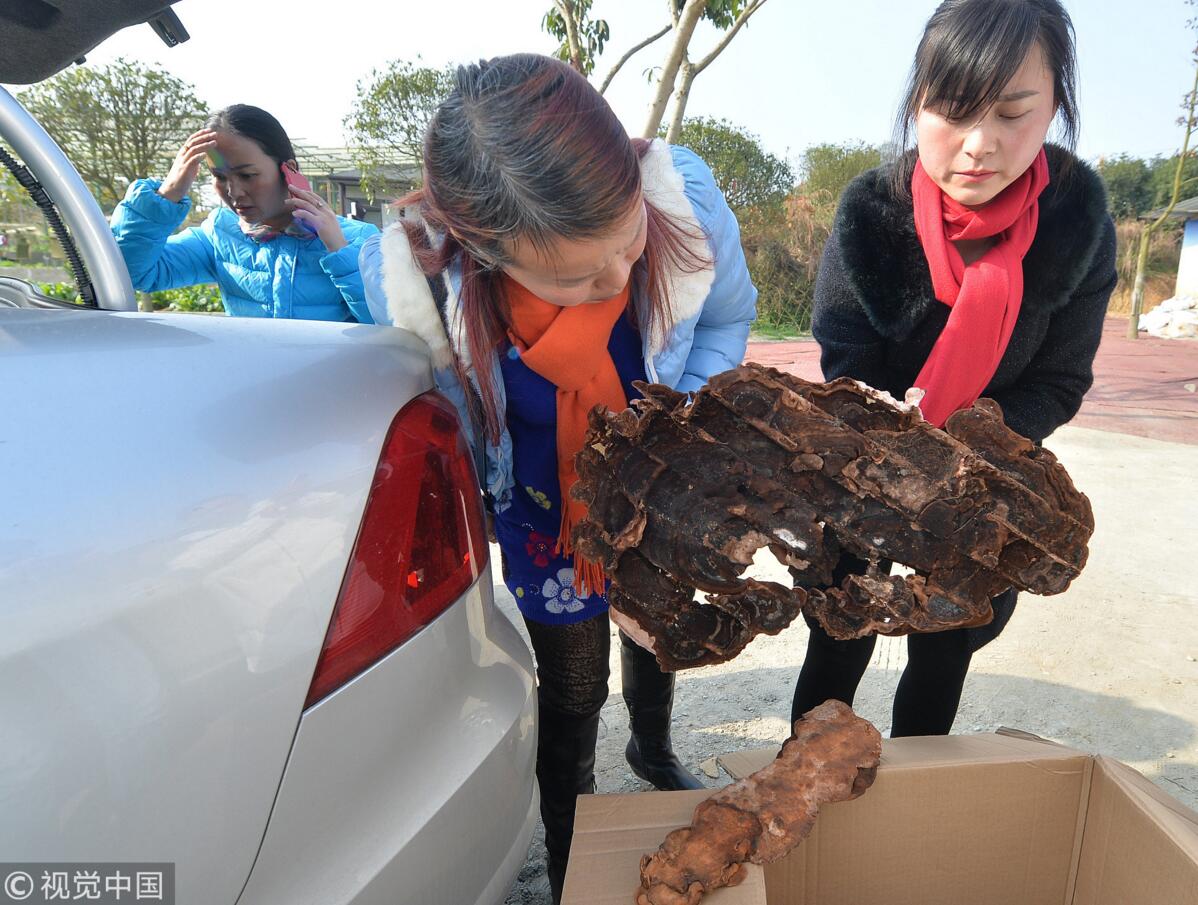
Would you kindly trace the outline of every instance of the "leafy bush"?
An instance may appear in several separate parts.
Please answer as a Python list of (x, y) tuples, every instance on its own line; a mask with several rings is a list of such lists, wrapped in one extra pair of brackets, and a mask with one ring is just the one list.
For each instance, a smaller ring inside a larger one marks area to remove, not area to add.
[(883, 151), (881, 147), (856, 143), (844, 145), (823, 144), (810, 147), (803, 153), (800, 168), (800, 192), (813, 199), (824, 199), (834, 207), (845, 187), (858, 175), (882, 163)]
[[(223, 313), (224, 309), (218, 289), (215, 284), (200, 284), (196, 285), (157, 292), (149, 294), (154, 311), (165, 310), (196, 313)], [(50, 297), (80, 304), (82, 301), (73, 283), (38, 283), (38, 288), (44, 294)]]
[(54, 283), (41, 282), (36, 284), (39, 291), (48, 297), (78, 304), (82, 304), (82, 300), (74, 283), (66, 283), (62, 282)]
[(746, 258), (754, 283), (758, 290), (757, 320), (754, 325), (755, 332), (773, 337), (785, 337), (810, 334), (811, 328), (812, 293), (813, 283), (804, 280), (803, 267), (793, 256), (784, 242), (772, 237), (765, 237), (751, 246), (746, 246)]
[(1097, 169), (1106, 187), (1109, 208), (1113, 216), (1118, 219), (1135, 217), (1151, 208), (1154, 191), (1151, 185), (1152, 166), (1149, 161), (1122, 154), (1098, 161)]
[(223, 313), (224, 309), (219, 290), (215, 284), (199, 284), (197, 285), (162, 291), (151, 294), (155, 310), (166, 308), (172, 310), (196, 313)]
[(729, 206), (739, 216), (750, 209), (780, 205), (793, 187), (795, 175), (787, 161), (766, 151), (757, 136), (728, 122), (707, 117), (685, 119), (677, 144), (691, 149), (709, 166)]
[[(1179, 223), (1167, 223), (1154, 232), (1151, 238), (1145, 276), (1144, 311), (1149, 310), (1157, 304), (1173, 295), (1179, 262), (1183, 226)], [(1129, 315), (1131, 310), (1131, 295), (1134, 285), (1141, 230), (1144, 224), (1134, 219), (1116, 221), (1118, 283), (1108, 306), (1108, 314)]]
[(830, 233), (835, 208), (825, 203), (820, 205), (796, 191), (787, 198), (779, 214), (772, 218), (759, 217), (747, 219), (743, 235), (747, 261), (755, 285), (758, 289), (758, 318), (755, 328), (758, 332), (774, 336), (806, 335), (810, 333), (814, 286), (823, 247)]
[(759, 291), (756, 332), (776, 336), (810, 334), (815, 281), (823, 248), (830, 235), (840, 194), (853, 178), (880, 163), (883, 154), (879, 148), (857, 145), (815, 145), (803, 154), (801, 170), (803, 180), (786, 198), (780, 208), (756, 208), (739, 214), (746, 257), (753, 280)]

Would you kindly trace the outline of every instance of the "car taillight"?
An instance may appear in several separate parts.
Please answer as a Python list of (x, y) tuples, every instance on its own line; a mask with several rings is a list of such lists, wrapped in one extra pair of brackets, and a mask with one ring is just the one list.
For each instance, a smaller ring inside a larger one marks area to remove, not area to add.
[(452, 403), (432, 391), (414, 399), (399, 412), (390, 428), (371, 487), (360, 528), (305, 704), (311, 706), (380, 660), (444, 611), (472, 585), (484, 567), (489, 554), (473, 461)]

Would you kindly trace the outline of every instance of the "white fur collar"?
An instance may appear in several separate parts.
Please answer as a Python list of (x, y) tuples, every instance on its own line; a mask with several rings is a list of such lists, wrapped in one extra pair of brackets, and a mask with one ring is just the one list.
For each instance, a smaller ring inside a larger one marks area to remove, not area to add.
[[(445, 321), (449, 323), (451, 335), (447, 337), (442, 318), (426, 279), (416, 262), (402, 224), (394, 223), (386, 229), (381, 239), (383, 258), (383, 287), (393, 325), (406, 329), (423, 339), (432, 350), (434, 367), (440, 369), (452, 364), (451, 346), (468, 368), (470, 360), (457, 295), (448, 274), (442, 274), (447, 293)], [(700, 311), (714, 281), (714, 267), (704, 231), (685, 192), (684, 177), (674, 168), (669, 145), (656, 138), (641, 160), (642, 183), (645, 196), (657, 207), (678, 221), (691, 237), (688, 241), (696, 257), (710, 262), (695, 272), (674, 271), (668, 275), (672, 303), (671, 318), (674, 323), (685, 321)], [(669, 331), (664, 335), (650, 336), (650, 349), (654, 354), (663, 350)]]
[(437, 369), (449, 367), (454, 360), (436, 303), (426, 277), (416, 261), (411, 249), (407, 234), (401, 223), (394, 223), (385, 230), (380, 241), (383, 260), (383, 288), (392, 325), (406, 329), (424, 340), (431, 350), (433, 366)]
[[(685, 192), (684, 176), (674, 167), (670, 147), (664, 140), (654, 139), (641, 161), (642, 184), (645, 197), (659, 209), (677, 221), (688, 235), (687, 244), (696, 259), (709, 262), (694, 273), (675, 269), (668, 274), (671, 303), (671, 319), (675, 324), (687, 320), (701, 311), (714, 279), (714, 268), (705, 233)], [(649, 347), (656, 353), (664, 347), (667, 336), (652, 336)]]

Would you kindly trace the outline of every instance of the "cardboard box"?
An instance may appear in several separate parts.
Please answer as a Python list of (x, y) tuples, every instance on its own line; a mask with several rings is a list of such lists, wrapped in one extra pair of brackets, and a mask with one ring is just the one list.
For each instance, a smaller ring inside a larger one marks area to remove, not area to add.
[[(825, 806), (810, 837), (786, 858), (763, 868), (750, 865), (748, 881), (739, 886), (715, 891), (703, 899), (704, 905), (1198, 905), (1198, 816), (1130, 768), (1106, 757), (1096, 757), (1021, 733), (998, 734), (886, 740), (876, 784), (860, 799)], [(563, 905), (632, 905), (639, 878), (639, 860), (655, 849), (670, 830), (688, 824), (694, 806), (713, 791), (580, 796)], [(777, 754), (777, 748), (725, 756), (719, 761), (737, 778), (763, 767)]]

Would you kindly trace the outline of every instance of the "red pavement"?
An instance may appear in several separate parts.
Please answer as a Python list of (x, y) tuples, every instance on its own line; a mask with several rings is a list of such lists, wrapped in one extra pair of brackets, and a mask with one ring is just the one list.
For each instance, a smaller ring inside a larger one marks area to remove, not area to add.
[[(1167, 340), (1140, 335), (1135, 341), (1126, 338), (1127, 319), (1107, 317), (1095, 365), (1095, 381), (1072, 425), (1174, 442), (1198, 445), (1198, 392), (1187, 390), (1185, 385), (1198, 386), (1198, 340)], [(747, 360), (774, 367), (810, 380), (820, 380), (818, 348), (813, 340), (779, 342), (763, 341), (749, 343)]]

